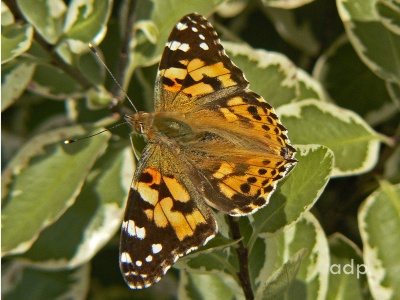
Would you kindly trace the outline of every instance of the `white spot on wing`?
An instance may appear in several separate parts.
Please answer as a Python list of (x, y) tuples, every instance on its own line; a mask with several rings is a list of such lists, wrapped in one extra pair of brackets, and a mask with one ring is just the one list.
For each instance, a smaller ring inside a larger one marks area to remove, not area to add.
[(136, 234), (139, 239), (144, 239), (146, 235), (146, 231), (144, 227), (136, 227)]
[(183, 23), (179, 22), (176, 24), (176, 28), (181, 31), (187, 29), (188, 27), (186, 23)]
[(193, 32), (198, 32), (198, 29), (195, 27), (193, 27), (191, 28)]
[(121, 252), (121, 255), (120, 259), (122, 263), (128, 263), (132, 264), (132, 261), (129, 253), (127, 252), (123, 252), (122, 254)]
[(136, 266), (140, 267), (141, 265), (142, 267), (142, 261), (138, 260), (135, 262)]
[(145, 258), (146, 262), (151, 262), (153, 259), (154, 258), (150, 255), (149, 255)]
[(130, 236), (134, 236), (136, 235), (136, 231), (135, 222), (131, 220), (130, 219), (127, 223), (126, 230), (127, 228), (127, 232)]
[(185, 52), (186, 52), (190, 49), (189, 44), (185, 43), (183, 43), (179, 46), (179, 50), (181, 50)]
[(171, 42), (167, 43), (167, 46), (173, 51), (177, 50), (180, 47), (181, 43), (176, 41), (169, 41)]
[(162, 249), (162, 245), (160, 244), (153, 244), (152, 246), (152, 250), (153, 254), (155, 254), (159, 253)]
[(207, 44), (203, 42), (199, 45), (203, 50), (209, 50), (209, 48)]
[(200, 39), (205, 40), (205, 39), (204, 35), (200, 34), (199, 35)]

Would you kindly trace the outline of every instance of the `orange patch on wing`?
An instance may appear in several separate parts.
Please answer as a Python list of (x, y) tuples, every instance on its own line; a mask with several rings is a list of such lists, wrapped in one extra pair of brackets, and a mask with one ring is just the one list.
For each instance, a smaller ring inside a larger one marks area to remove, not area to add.
[(237, 115), (233, 113), (227, 108), (221, 108), (218, 110), (220, 110), (228, 122), (233, 122), (238, 120), (239, 119)]
[(194, 59), (190, 61), (187, 65), (187, 70), (189, 73), (204, 66), (205, 64), (205, 62), (199, 59)]
[(222, 182), (220, 182), (219, 185), (220, 191), (229, 199), (233, 198), (233, 196), (237, 194), (237, 192)]
[(232, 165), (225, 162), (223, 162), (220, 167), (213, 175), (214, 178), (220, 179), (224, 177), (225, 175), (230, 174), (233, 172), (235, 165)]
[(151, 187), (154, 184), (160, 184), (161, 180), (161, 175), (158, 171), (149, 168), (149, 169), (144, 170), (143, 174), (147, 174), (149, 176), (146, 176), (152, 180), (150, 181), (144, 182), (139, 180), (136, 184), (136, 187), (134, 187), (138, 192), (144, 201), (145, 201), (149, 203), (154, 206), (157, 204), (159, 196), (159, 192)]
[(184, 89), (183, 92), (186, 94), (191, 94), (189, 95), (195, 96), (212, 93), (213, 92), (215, 91), (213, 87), (210, 85), (203, 82), (200, 82), (196, 84)]
[(169, 191), (173, 197), (175, 201), (185, 202), (189, 202), (190, 198), (189, 194), (183, 185), (174, 178), (170, 178), (164, 176), (163, 179), (167, 186)]
[(223, 75), (230, 74), (230, 71), (226, 68), (222, 62), (218, 62), (218, 63), (211, 65), (202, 67), (192, 71), (188, 71), (190, 72), (190, 76), (196, 81), (201, 81), (204, 77), (205, 76), (213, 78), (213, 77), (217, 77)]
[(179, 240), (182, 241), (185, 237), (193, 235), (193, 231), (185, 217), (183, 213), (175, 211), (172, 211), (173, 204), (173, 200), (169, 197), (168, 197), (166, 198), (165, 198), (160, 201), (160, 205), (165, 216), (166, 217), (173, 228)]
[(231, 86), (238, 85), (236, 84), (238, 83), (231, 79), (231, 74), (227, 74), (219, 76), (218, 77), (218, 78), (224, 88), (226, 88)]
[(197, 225), (201, 223), (206, 223), (206, 221), (200, 211), (196, 209), (190, 214), (186, 215), (187, 222), (188, 222), (190, 227), (192, 228), (196, 228)]
[(154, 221), (157, 227), (165, 228), (169, 224), (162, 207), (160, 202), (159, 204), (156, 205), (154, 211)]

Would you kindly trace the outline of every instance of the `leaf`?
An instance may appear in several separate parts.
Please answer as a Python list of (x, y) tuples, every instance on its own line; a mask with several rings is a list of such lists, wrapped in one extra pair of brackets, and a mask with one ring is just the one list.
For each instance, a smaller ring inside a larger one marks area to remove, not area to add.
[(95, 139), (87, 140), (71, 145), (62, 145), (61, 141), (71, 135), (84, 135), (85, 131), (80, 127), (72, 127), (59, 129), (36, 136), (27, 143), (14, 158), (2, 173), (2, 255), (22, 253), (29, 249), (42, 230), (54, 222), (73, 204), (83, 185), (85, 178), (99, 155), (104, 151), (109, 135), (108, 133), (102, 134)]
[(36, 70), (30, 85), (30, 90), (38, 94), (48, 97), (52, 99), (63, 100), (69, 97), (77, 98), (83, 96), (85, 93), (85, 91), (81, 85), (75, 79), (71, 77), (59, 68), (49, 65), (37, 65)]
[(276, 7), (286, 9), (290, 9), (297, 8), (301, 6), (305, 5), (315, 0), (262, 0), (262, 3), (267, 6)]
[(62, 29), (65, 19), (65, 15), (67, 8), (64, 2), (60, 0), (47, 0), (39, 1), (21, 0), (17, 0), (18, 6), (21, 12), (31, 25), (32, 24), (42, 37), (49, 43), (54, 45), (58, 41), (60, 37), (63, 32)]
[(14, 16), (5, 2), (2, 1), (1, 4), (1, 25), (4, 26), (10, 25), (16, 22)]
[(331, 256), (328, 291), (326, 300), (345, 299), (369, 299), (372, 297), (364, 292), (368, 290), (366, 274), (366, 267), (363, 262), (360, 249), (350, 240), (339, 233), (336, 233), (329, 237), (329, 244)]
[(1, 33), (1, 58), (2, 64), (11, 60), (26, 52), (30, 48), (32, 41), (34, 32), (33, 27), (28, 24), (21, 25), (19, 24), (13, 24), (6, 26), (2, 26)]
[(241, 293), (240, 289), (236, 290), (231, 289), (222, 278), (214, 274), (201, 274), (185, 272), (181, 272), (181, 278), (178, 293), (178, 298), (183, 300), (185, 299), (196, 300), (209, 299), (218, 300), (232, 299), (245, 300)]
[(397, 273), (400, 267), (400, 262), (398, 259), (400, 256), (400, 184), (394, 185), (382, 180), (381, 187), (368, 197), (359, 209), (358, 218), (359, 227), (364, 249), (363, 256), (365, 264), (367, 268), (367, 276), (371, 292), (375, 299), (395, 299), (400, 298), (400, 278)]
[[(83, 187), (74, 204), (54, 223), (43, 230), (33, 245), (23, 256), (31, 262), (44, 268), (72, 268), (88, 262), (120, 229), (122, 217), (133, 173), (133, 158), (131, 149), (124, 144), (110, 145), (105, 154), (98, 159), (89, 174)], [(60, 236), (64, 237), (56, 243), (54, 241)]]
[[(357, 53), (365, 64), (378, 76), (387, 81), (400, 84), (400, 54), (400, 38), (398, 26), (396, 31), (392, 31), (391, 24), (388, 30), (388, 19), (379, 15), (384, 10), (386, 15), (388, 6), (386, 5), (389, 1), (363, 0), (337, 0), (338, 11), (346, 30), (349, 39)], [(390, 1), (395, 7), (395, 1)]]
[(69, 4), (69, 8), (66, 15), (66, 20), (64, 28), (65, 36), (73, 40), (78, 40), (86, 44), (95, 41), (95, 44), (99, 44), (104, 37), (106, 30), (106, 26), (112, 7), (112, 0), (74, 0)]
[(342, 107), (355, 111), (363, 117), (370, 125), (375, 125), (385, 121), (396, 113), (395, 107), (387, 90), (385, 81), (375, 75), (359, 58), (346, 37), (342, 35), (339, 39), (337, 39), (325, 53), (319, 57), (314, 69), (313, 74), (323, 85), (335, 103)]
[(325, 102), (329, 100), (327, 100), (326, 92), (324, 88), (320, 82), (313, 77), (311, 77), (308, 73), (301, 69), (298, 69), (297, 73), (297, 77), (299, 89), (298, 96), (296, 100), (297, 101), (299, 101), (313, 98), (314, 99), (320, 100)]
[(256, 50), (246, 45), (227, 42), (223, 42), (223, 45), (226, 49), (230, 57), (241, 69), (250, 83), (250, 87), (254, 92), (258, 93), (264, 97), (266, 101), (275, 107), (289, 103), (296, 99), (298, 90), (296, 75), (297, 69), (291, 61), (283, 55), (278, 53), (268, 52), (264, 50)]
[[(266, 245), (265, 250), (267, 259), (264, 263), (258, 275), (254, 280), (257, 286), (268, 280), (274, 271), (278, 269), (287, 261), (300, 250), (304, 248), (308, 250), (308, 255), (302, 254), (302, 261), (299, 269), (297, 273), (296, 278), (284, 293), (284, 299), (325, 299), (328, 285), (329, 261), (329, 252), (327, 240), (323, 230), (317, 220), (311, 213), (307, 212), (295, 225), (282, 232), (278, 235), (270, 238), (265, 234), (260, 235), (259, 239)], [(255, 256), (250, 263), (253, 265), (257, 263)]]
[(267, 281), (258, 288), (254, 300), (272, 299), (276, 299), (286, 291), (290, 286), (292, 282), (295, 278), (299, 269), (302, 259), (307, 255), (307, 251), (304, 247), (291, 257), (277, 270), (270, 276)]
[(2, 66), (2, 70), (1, 101), (1, 110), (3, 111), (12, 105), (22, 94), (30, 82), (35, 70), (35, 64), (27, 62), (20, 62), (18, 63), (10, 62)]
[(186, 270), (192, 273), (211, 273), (216, 274), (222, 278), (229, 277), (236, 278), (237, 270), (230, 260), (233, 249), (228, 247), (235, 245), (238, 241), (227, 239), (219, 234), (203, 247), (187, 256), (182, 257), (174, 266), (175, 267), (182, 270)]
[(395, 0), (378, 0), (375, 4), (376, 9), (382, 23), (387, 29), (398, 35), (400, 34), (400, 2)]
[[(316, 56), (320, 50), (321, 46), (321, 42), (317, 38), (311, 27), (312, 24), (318, 21), (312, 14), (308, 13), (306, 16), (296, 13), (296, 10), (290, 10), (273, 7), (270, 1), (265, 9), (265, 13), (274, 25), (278, 32), (286, 42), (299, 50), (309, 56)], [(320, 14), (324, 12), (320, 9), (316, 10)], [(279, 3), (281, 4), (288, 1), (285, 0)], [(271, 0), (263, 0), (264, 3)], [(310, 17), (314, 18), (310, 21)]]
[(89, 291), (90, 264), (86, 264), (75, 269), (67, 270), (47, 271), (32, 267), (15, 259), (13, 262), (9, 264), (3, 269), (2, 280), (2, 299), (7, 300), (19, 300), (28, 299), (32, 300), (53, 299), (85, 299)]
[(295, 144), (318, 144), (323, 145), (329, 148), (334, 152), (335, 158), (335, 166), (332, 176), (344, 176), (358, 174), (366, 172), (370, 170), (374, 167), (378, 160), (380, 140), (385, 139), (378, 135), (366, 122), (357, 115), (351, 111), (340, 108), (332, 104), (311, 99), (281, 106), (277, 111), (281, 118), (282, 122), (288, 130), (291, 141)]
[(299, 152), (294, 157), (299, 161), (288, 177), (282, 182), (278, 184), (278, 187), (267, 206), (249, 217), (252, 221), (253, 229), (251, 240), (248, 245), (251, 249), (252, 244), (257, 236), (261, 233), (267, 233), (272, 236), (287, 227), (292, 225), (307, 211), (313, 206), (320, 196), (329, 180), (333, 165), (333, 155), (331, 151), (323, 146), (315, 145), (310, 145), (306, 146), (296, 146)]

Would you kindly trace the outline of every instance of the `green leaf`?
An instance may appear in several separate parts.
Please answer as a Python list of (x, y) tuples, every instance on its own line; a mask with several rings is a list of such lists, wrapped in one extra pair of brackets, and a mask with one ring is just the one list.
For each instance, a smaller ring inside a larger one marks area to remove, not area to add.
[(1, 77), (2, 81), (1, 88), (1, 110), (3, 111), (12, 105), (22, 94), (28, 85), (32, 78), (35, 70), (35, 64), (27, 62), (22, 62), (16, 63), (16, 61), (12, 61), (2, 66), (2, 75)]
[(240, 300), (244, 300), (244, 296), (242, 294), (240, 290), (234, 290), (230, 288), (222, 278), (214, 274), (200, 274), (196, 273), (182, 272), (181, 277), (178, 293), (178, 298), (183, 300), (187, 299), (194, 300), (210, 299), (217, 300), (236, 299)]
[(290, 9), (297, 8), (301, 6), (305, 5), (315, 0), (262, 0), (262, 3), (267, 6), (275, 7), (285, 9)]
[(381, 19), (382, 24), (389, 30), (398, 35), (400, 34), (400, 2), (395, 0), (380, 0), (376, 1), (375, 6), (379, 15)]
[(237, 241), (225, 238), (219, 234), (203, 247), (187, 256), (183, 257), (173, 266), (182, 270), (186, 270), (192, 273), (212, 273), (219, 276), (225, 280), (229, 276), (233, 282), (236, 278), (237, 270), (231, 261), (233, 248), (228, 248), (239, 242)]
[(2, 26), (1, 31), (1, 58), (2, 64), (11, 60), (26, 52), (30, 47), (32, 42), (34, 30), (29, 24), (19, 25), (21, 24), (12, 24), (7, 26)]
[(301, 69), (298, 69), (297, 76), (298, 83), (299, 89), (298, 96), (296, 100), (297, 101), (299, 101), (309, 99), (317, 99), (323, 101), (328, 101), (326, 96), (326, 92), (324, 88), (320, 82), (314, 78), (309, 75), (308, 73)]
[(329, 148), (334, 152), (335, 158), (335, 167), (333, 172), (333, 176), (341, 176), (359, 174), (367, 171), (374, 167), (377, 162), (379, 151), (380, 139), (383, 140), (366, 122), (357, 115), (351, 111), (340, 108), (332, 104), (311, 99), (282, 106), (277, 109), (277, 112), (289, 133), (289, 137), (294, 144), (318, 144), (323, 145)]
[(325, 299), (328, 285), (329, 261), (329, 252), (327, 240), (323, 230), (316, 218), (312, 214), (308, 212), (293, 226), (284, 231), (275, 237), (269, 238), (264, 234), (260, 236), (266, 246), (266, 255), (267, 259), (255, 281), (256, 284), (260, 284), (266, 281), (274, 271), (278, 269), (287, 261), (300, 250), (304, 248), (308, 250), (308, 254), (303, 257), (299, 270), (295, 279), (290, 286), (284, 293), (284, 299)]
[(327, 297), (326, 300), (345, 299), (370, 299), (371, 297), (364, 291), (368, 291), (368, 287), (366, 275), (366, 267), (363, 262), (360, 249), (351, 241), (339, 233), (336, 233), (329, 237), (329, 244), (331, 256), (329, 282)]
[(393, 83), (387, 82), (387, 89), (395, 105), (397, 110), (400, 111), (400, 85)]
[(256, 50), (246, 45), (227, 42), (222, 42), (232, 60), (241, 68), (250, 84), (250, 88), (255, 92), (263, 96), (268, 103), (276, 107), (294, 101), (297, 97), (298, 87), (296, 79), (297, 68), (290, 60), (283, 55), (278, 53), (268, 52), (264, 50)]
[(335, 41), (327, 51), (320, 57), (315, 66), (313, 73), (315, 77), (321, 82), (335, 103), (342, 107), (355, 111), (363, 117), (370, 125), (375, 125), (385, 121), (396, 113), (395, 107), (387, 90), (385, 81), (375, 75), (359, 58), (346, 37), (342, 35), (339, 39)]
[[(129, 188), (132, 179), (134, 162), (131, 149), (124, 144), (116, 145), (111, 144), (104, 155), (99, 158), (88, 175), (85, 183), (74, 204), (54, 223), (43, 230), (33, 245), (23, 256), (41, 267), (56, 268), (78, 266), (89, 261), (115, 234), (120, 229), (122, 217)], [(60, 236), (64, 237), (56, 243), (54, 241)]]
[(35, 73), (32, 80), (32, 84), (30, 86), (31, 91), (47, 97), (53, 99), (63, 100), (64, 99), (70, 97), (76, 98), (81, 97), (85, 94), (85, 92), (81, 85), (74, 79), (68, 75), (63, 71), (59, 68), (49, 65), (44, 65), (40, 64), (42, 65), (37, 65)]
[(65, 15), (67, 8), (65, 4), (62, 0), (47, 0), (39, 1), (21, 0), (17, 0), (18, 6), (21, 12), (31, 25), (32, 24), (42, 37), (49, 43), (54, 45), (58, 40), (63, 32), (62, 30), (65, 18)]
[[(387, 4), (389, 1), (381, 2), (374, 0), (337, 0), (338, 11), (345, 27), (349, 39), (357, 53), (366, 65), (377, 75), (386, 81), (400, 83), (400, 36), (398, 26), (396, 31), (392, 31), (392, 22), (378, 14), (384, 12), (389, 15)], [(394, 6), (396, 1), (390, 1)], [(374, 4), (377, 3), (377, 8)]]
[(398, 274), (400, 267), (400, 262), (398, 258), (400, 257), (400, 184), (393, 185), (382, 180), (381, 187), (368, 197), (360, 208), (358, 216), (358, 222), (364, 249), (363, 256), (365, 264), (367, 267), (367, 276), (371, 292), (375, 299), (396, 299), (400, 298), (400, 278)]
[(65, 25), (64, 29), (66, 37), (73, 40), (78, 40), (86, 44), (87, 43), (95, 41), (95, 44), (99, 44), (104, 37), (106, 30), (106, 24), (112, 9), (111, 0), (73, 0), (70, 4), (67, 12)]
[(5, 270), (2, 268), (2, 283), (2, 299), (7, 300), (20, 300), (28, 299), (32, 300), (53, 299), (85, 299), (89, 291), (90, 264), (86, 264), (75, 269), (69, 270), (48, 271), (32, 267), (16, 260), (15, 260), (6, 266)]
[(276, 299), (284, 293), (290, 286), (292, 282), (295, 278), (300, 267), (301, 261), (307, 255), (307, 250), (303, 248), (291, 257), (277, 270), (270, 276), (267, 281), (258, 288), (254, 300), (272, 299)]
[(14, 23), (15, 23), (14, 15), (12, 13), (6, 3), (2, 1), (1, 4), (1, 25), (4, 26), (10, 25)]
[(81, 189), (87, 175), (97, 158), (105, 149), (109, 134), (105, 133), (95, 138), (70, 145), (63, 145), (62, 140), (71, 135), (88, 135), (81, 127), (72, 127), (59, 129), (36, 136), (27, 143), (13, 159), (2, 175), (2, 255), (22, 253), (29, 249), (42, 230), (57, 220), (74, 202)]
[(295, 158), (299, 161), (294, 169), (284, 181), (278, 184), (278, 187), (267, 206), (249, 217), (252, 221), (253, 229), (252, 237), (248, 244), (250, 250), (256, 237), (261, 233), (267, 233), (270, 235), (274, 235), (286, 227), (293, 225), (301, 216), (313, 206), (320, 196), (329, 180), (333, 165), (333, 153), (325, 147), (317, 145), (310, 145), (306, 146), (296, 146), (299, 152), (297, 153)]
[[(319, 41), (312, 29), (310, 23), (314, 23), (319, 20), (309, 13), (305, 17), (298, 13), (294, 10), (290, 10), (271, 7), (273, 6), (269, 4), (273, 1), (263, 0), (264, 2), (269, 1), (268, 5), (265, 9), (265, 13), (274, 25), (278, 32), (287, 43), (295, 47), (308, 56), (316, 56), (320, 50), (321, 46), (321, 41)], [(321, 15), (321, 9), (316, 11)], [(313, 17), (311, 21), (309, 17)], [(284, 0), (283, 2), (288, 2)]]

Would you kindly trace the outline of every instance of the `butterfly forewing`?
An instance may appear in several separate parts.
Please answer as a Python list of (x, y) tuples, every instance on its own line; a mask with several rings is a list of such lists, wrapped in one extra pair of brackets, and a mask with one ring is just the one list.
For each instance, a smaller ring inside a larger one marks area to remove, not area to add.
[(184, 17), (176, 24), (171, 33), (167, 42), (160, 62), (156, 85), (155, 107), (156, 111), (173, 111), (178, 110), (182, 112), (189, 111), (193, 108), (211, 99), (216, 92), (220, 93), (227, 89), (226, 93), (247, 87), (248, 83), (244, 76), (243, 72), (232, 62), (226, 54), (216, 32), (210, 23), (203, 17), (197, 14), (191, 14)]
[(283, 178), (297, 162), (294, 158), (295, 150), (290, 144), (285, 127), (281, 123), (271, 106), (260, 96), (248, 89), (248, 83), (240, 69), (228, 58), (211, 24), (203, 17), (195, 13), (183, 17), (173, 28), (162, 56), (155, 85), (155, 114), (141, 112), (127, 117), (136, 132), (146, 135), (148, 142), (139, 161), (132, 183), (121, 232), (120, 267), (125, 280), (131, 288), (137, 289), (147, 287), (158, 281), (178, 258), (207, 243), (217, 233), (217, 225), (210, 206), (231, 215), (244, 215), (249, 214), (266, 205), (279, 180)]

